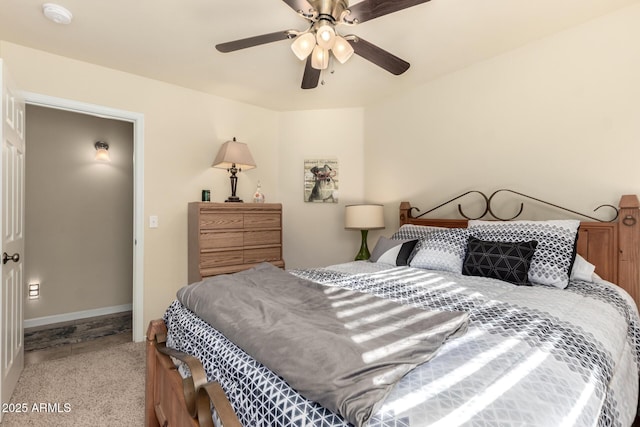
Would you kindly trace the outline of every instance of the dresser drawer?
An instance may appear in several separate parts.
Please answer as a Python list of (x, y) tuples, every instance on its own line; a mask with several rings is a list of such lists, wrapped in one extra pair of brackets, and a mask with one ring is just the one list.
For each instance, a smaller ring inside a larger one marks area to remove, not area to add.
[(245, 229), (264, 228), (281, 228), (281, 215), (278, 213), (272, 213), (244, 213), (244, 225)]
[(224, 251), (205, 253), (201, 254), (200, 264), (200, 268), (207, 268), (231, 265), (242, 264), (243, 262), (243, 250), (230, 250), (228, 251)]
[(200, 246), (202, 250), (228, 248), (240, 248), (244, 246), (244, 233), (241, 231), (228, 231), (230, 232), (222, 231), (216, 232), (204, 231), (200, 235)]
[(281, 251), (280, 247), (271, 248), (249, 249), (244, 250), (244, 263), (258, 263), (268, 261), (275, 261), (280, 260), (281, 256)]
[(244, 246), (270, 245), (277, 245), (281, 243), (281, 232), (278, 230), (272, 230), (268, 231), (248, 231), (244, 232)]
[(213, 229), (211, 230), (228, 229), (241, 229), (244, 227), (243, 222), (243, 216), (235, 213), (220, 213), (203, 211), (200, 216), (200, 229), (203, 230)]

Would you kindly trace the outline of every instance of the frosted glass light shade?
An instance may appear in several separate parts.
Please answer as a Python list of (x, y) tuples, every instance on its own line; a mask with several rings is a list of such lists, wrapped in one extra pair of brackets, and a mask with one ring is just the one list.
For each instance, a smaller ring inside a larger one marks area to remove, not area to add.
[(354, 50), (350, 43), (341, 36), (336, 36), (336, 39), (332, 49), (333, 54), (340, 63), (344, 64), (353, 54)]
[(313, 50), (316, 43), (316, 39), (312, 33), (307, 32), (297, 37), (291, 45), (291, 48), (295, 55), (301, 60), (305, 60)]
[(108, 151), (110, 146), (106, 143), (102, 141), (98, 141), (94, 144), (95, 150), (96, 148), (95, 160), (98, 161), (106, 162), (110, 161), (110, 156)]
[(318, 45), (316, 45), (312, 53), (312, 57), (311, 66), (316, 69), (320, 70), (324, 70), (328, 67), (329, 55), (329, 51), (323, 48)]
[(321, 47), (325, 49), (331, 49), (335, 42), (336, 38), (336, 34), (334, 29), (332, 25), (324, 21), (321, 21), (316, 31), (316, 38), (317, 44)]

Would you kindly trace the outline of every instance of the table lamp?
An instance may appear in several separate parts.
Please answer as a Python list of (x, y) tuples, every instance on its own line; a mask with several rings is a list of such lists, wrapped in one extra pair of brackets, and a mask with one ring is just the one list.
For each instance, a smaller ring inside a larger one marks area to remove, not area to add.
[(369, 260), (370, 254), (367, 244), (367, 239), (368, 231), (372, 229), (384, 229), (384, 223), (383, 205), (375, 204), (358, 204), (356, 205), (347, 205), (345, 208), (345, 229), (353, 229), (361, 231), (361, 246), (355, 260)]
[(236, 196), (237, 182), (237, 173), (246, 170), (252, 169), (256, 167), (255, 162), (248, 148), (247, 144), (236, 141), (235, 136), (232, 141), (225, 142), (220, 148), (214, 161), (211, 167), (225, 169), (230, 172), (231, 190), (231, 195), (225, 202), (243, 202), (240, 198)]

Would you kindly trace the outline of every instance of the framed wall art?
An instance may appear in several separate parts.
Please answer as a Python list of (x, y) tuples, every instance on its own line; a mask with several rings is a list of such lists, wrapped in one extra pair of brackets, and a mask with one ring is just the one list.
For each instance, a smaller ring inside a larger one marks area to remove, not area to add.
[(339, 174), (338, 163), (337, 159), (328, 159), (323, 158), (319, 159), (304, 159), (304, 201), (312, 203), (338, 203)]

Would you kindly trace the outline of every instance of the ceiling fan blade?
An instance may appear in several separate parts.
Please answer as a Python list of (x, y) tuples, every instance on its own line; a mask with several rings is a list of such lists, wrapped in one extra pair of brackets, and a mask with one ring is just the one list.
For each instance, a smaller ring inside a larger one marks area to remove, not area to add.
[(348, 9), (352, 12), (344, 19), (349, 22), (356, 21), (360, 23), (367, 21), (408, 8), (430, 1), (431, 0), (364, 0), (359, 3), (355, 4)]
[(216, 49), (221, 52), (226, 53), (238, 50), (260, 45), (283, 40), (290, 39), (296, 37), (288, 31), (282, 31), (256, 36), (237, 40), (216, 45)]
[(317, 87), (320, 79), (321, 70), (316, 69), (311, 66), (311, 56), (308, 56), (303, 76), (301, 88), (304, 89), (312, 89)]
[(375, 64), (395, 75), (399, 75), (405, 72), (410, 67), (409, 63), (401, 59), (377, 46), (370, 43), (359, 37), (357, 37), (353, 40), (347, 39), (353, 48), (354, 49), (354, 53)]
[(309, 4), (307, 0), (282, 0), (295, 11), (298, 13), (302, 12), (303, 13), (310, 13), (310, 12), (313, 8), (310, 3)]

